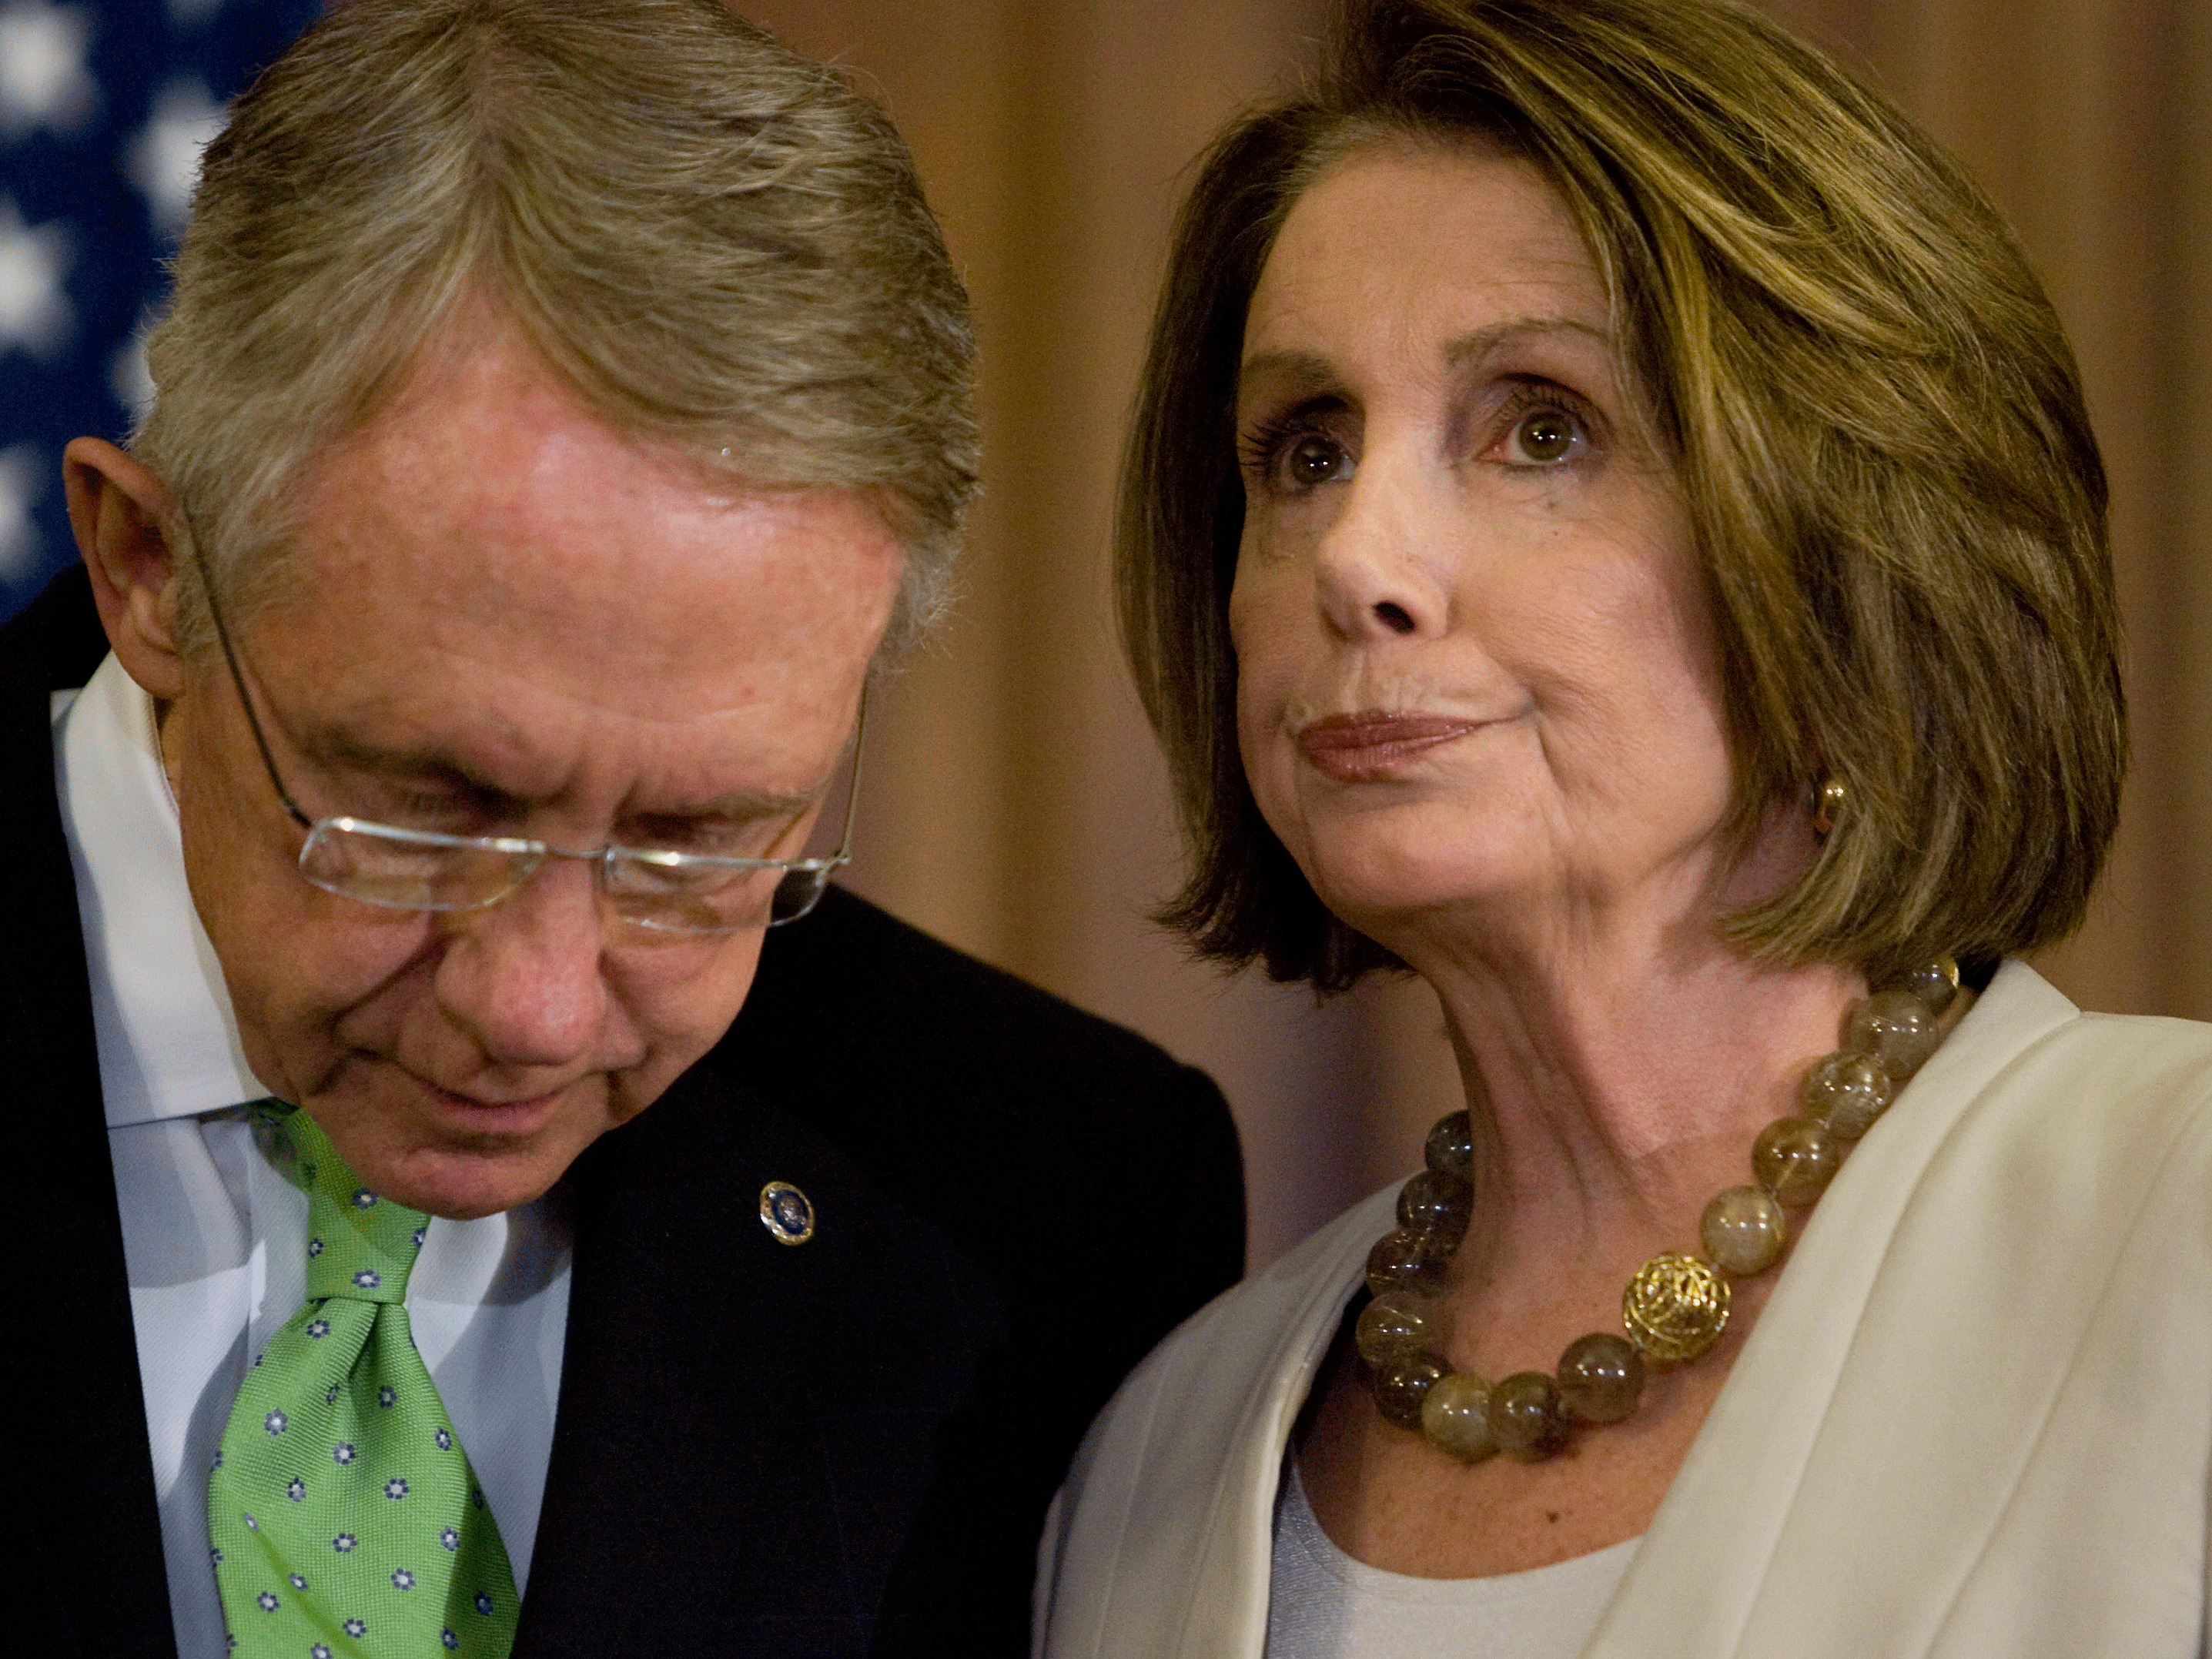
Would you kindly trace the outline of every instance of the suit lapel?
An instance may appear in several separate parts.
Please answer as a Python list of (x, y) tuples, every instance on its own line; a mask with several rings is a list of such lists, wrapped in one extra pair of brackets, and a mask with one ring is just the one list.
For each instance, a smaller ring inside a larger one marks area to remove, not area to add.
[[(829, 1656), (866, 1652), (912, 1518), (939, 1474), (929, 1425), (974, 1397), (979, 1355), (1000, 1339), (1006, 1312), (998, 1290), (933, 1227), (882, 1194), (851, 1160), (768, 1097), (716, 1073), (711, 1060), (694, 1068), (644, 1115), (598, 1143), (571, 1175), (578, 1202), (575, 1264), (555, 1443), (516, 1654), (534, 1659), (774, 1650)], [(759, 1219), (760, 1188), (771, 1179), (797, 1185), (817, 1207), (816, 1237), (795, 1247), (778, 1243)]]
[(82, 572), (71, 572), (0, 632), (0, 842), (13, 860), (13, 892), (0, 937), (0, 1060), (12, 1094), (19, 1170), (37, 1174), (14, 1185), (19, 1239), (37, 1241), (40, 1298), (56, 1322), (17, 1352), (29, 1396), (18, 1402), (17, 1479), (38, 1567), (29, 1576), (32, 1594), (51, 1595), (54, 1651), (97, 1656), (173, 1656), (174, 1648), (120, 1226), (101, 1106), (95, 1042), (73, 875), (54, 791), (50, 690), (83, 684), (105, 652)]

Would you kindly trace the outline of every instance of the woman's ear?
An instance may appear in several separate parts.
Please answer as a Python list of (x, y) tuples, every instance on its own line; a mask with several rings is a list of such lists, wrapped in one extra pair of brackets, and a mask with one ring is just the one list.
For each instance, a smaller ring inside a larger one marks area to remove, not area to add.
[(158, 700), (171, 701), (181, 695), (185, 683), (185, 665), (174, 636), (175, 559), (164, 526), (173, 507), (173, 497), (160, 477), (109, 441), (81, 436), (64, 450), (64, 483), (71, 527), (91, 582), (102, 625), (114, 652), (132, 679)]

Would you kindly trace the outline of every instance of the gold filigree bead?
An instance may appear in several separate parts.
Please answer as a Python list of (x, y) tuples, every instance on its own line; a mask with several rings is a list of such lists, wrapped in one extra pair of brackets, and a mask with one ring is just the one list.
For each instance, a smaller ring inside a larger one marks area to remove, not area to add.
[(1823, 1122), (1834, 1135), (1844, 1139), (1858, 1139), (1888, 1106), (1894, 1092), (1888, 1076), (1871, 1054), (1841, 1051), (1824, 1057), (1810, 1069), (1799, 1091), (1805, 1116)]
[(1717, 1341), (1728, 1322), (1729, 1302), (1729, 1285), (1708, 1263), (1690, 1255), (1669, 1252), (1654, 1257), (1637, 1272), (1624, 1292), (1622, 1317), (1628, 1336), (1645, 1354), (1661, 1361), (1679, 1362), (1697, 1358)]
[(1421, 1404), (1421, 1430), (1429, 1442), (1461, 1462), (1473, 1463), (1492, 1455), (1499, 1449), (1487, 1418), (1491, 1385), (1477, 1376), (1453, 1371), (1431, 1384)]
[(1747, 1277), (1764, 1272), (1779, 1257), (1786, 1239), (1786, 1222), (1782, 1206), (1766, 1192), (1751, 1186), (1724, 1189), (1710, 1201), (1700, 1219), (1700, 1241), (1712, 1262), (1734, 1277)]
[(1844, 1152), (1839, 1139), (1824, 1126), (1808, 1118), (1790, 1117), (1775, 1121), (1763, 1129), (1753, 1146), (1752, 1167), (1759, 1183), (1786, 1207), (1802, 1207), (1814, 1203), (1839, 1168)]
[(1394, 1291), (1375, 1298), (1361, 1312), (1355, 1324), (1355, 1347), (1370, 1365), (1380, 1365), (1401, 1355), (1442, 1346), (1442, 1333), (1433, 1302), (1407, 1291)]

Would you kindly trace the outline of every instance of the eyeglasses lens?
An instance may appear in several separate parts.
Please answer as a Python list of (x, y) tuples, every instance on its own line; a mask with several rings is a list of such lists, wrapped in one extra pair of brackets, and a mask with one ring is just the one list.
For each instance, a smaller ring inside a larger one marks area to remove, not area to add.
[[(420, 911), (464, 911), (493, 905), (521, 887), (544, 861), (544, 854), (519, 848), (501, 848), (465, 840), (429, 840), (398, 833), (382, 826), (325, 821), (315, 826), (301, 854), (300, 866), (310, 883), (324, 890), (390, 908)], [(817, 905), (830, 874), (828, 869), (733, 871), (724, 866), (694, 864), (662, 852), (616, 850), (600, 859), (604, 888), (616, 913), (626, 922), (659, 932), (720, 933), (775, 926), (804, 916)]]
[(416, 910), (466, 910), (490, 905), (514, 890), (535, 871), (542, 858), (485, 847), (421, 842), (326, 822), (315, 826), (301, 854), (301, 869), (313, 884), (325, 890), (388, 908)]

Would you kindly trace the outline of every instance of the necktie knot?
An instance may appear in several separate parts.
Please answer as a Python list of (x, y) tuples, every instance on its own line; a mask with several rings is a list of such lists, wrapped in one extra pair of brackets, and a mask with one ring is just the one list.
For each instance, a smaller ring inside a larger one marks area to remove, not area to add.
[(301, 1176), (310, 1197), (307, 1249), (307, 1295), (311, 1300), (337, 1297), (395, 1304), (404, 1300), (407, 1281), (426, 1236), (428, 1215), (391, 1201), (362, 1183), (316, 1121), (305, 1111), (289, 1109), (280, 1120), (297, 1156)]
[(263, 1109), (290, 1139), (309, 1198), (307, 1303), (278, 1330), (242, 1377), (207, 1488), (215, 1583), (238, 1659), (372, 1659), (378, 1654), (507, 1659), (520, 1606), (499, 1531), (422, 1356), (414, 1346), (403, 1298), (427, 1218), (362, 1185), (307, 1115), (272, 1102)]

